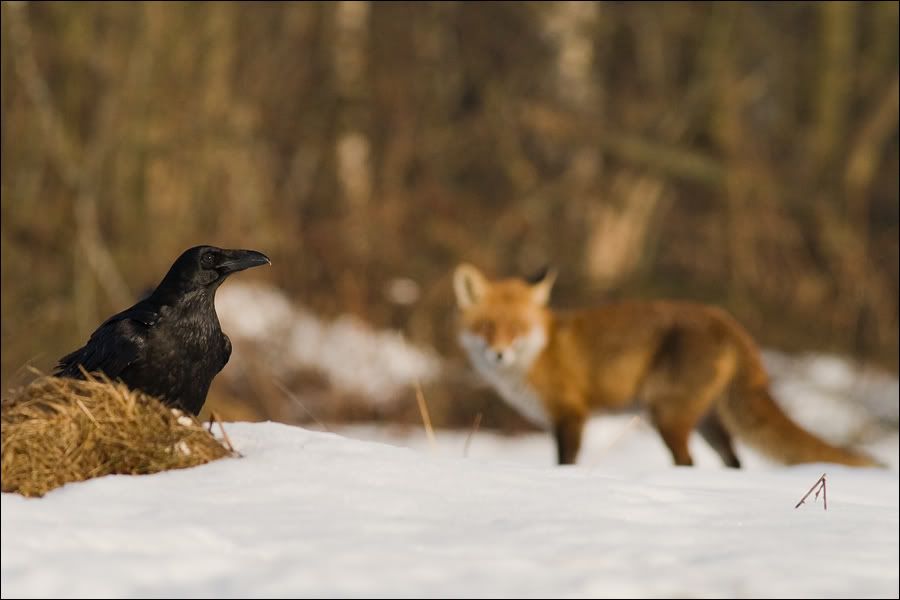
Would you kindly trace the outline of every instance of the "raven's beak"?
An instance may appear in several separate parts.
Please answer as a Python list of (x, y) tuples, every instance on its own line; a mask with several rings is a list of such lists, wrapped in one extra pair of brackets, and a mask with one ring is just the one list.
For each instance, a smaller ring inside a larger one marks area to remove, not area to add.
[(263, 265), (272, 264), (267, 256), (259, 252), (250, 250), (225, 250), (226, 260), (218, 265), (218, 270), (224, 274), (228, 274)]

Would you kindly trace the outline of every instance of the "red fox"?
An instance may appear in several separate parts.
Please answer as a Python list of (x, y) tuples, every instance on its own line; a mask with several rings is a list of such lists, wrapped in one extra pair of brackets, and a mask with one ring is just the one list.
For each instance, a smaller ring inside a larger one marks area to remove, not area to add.
[(550, 310), (547, 306), (556, 273), (550, 272), (534, 285), (518, 278), (490, 281), (472, 265), (461, 264), (454, 273), (454, 289), (461, 316), (460, 342), (475, 368), (513, 408), (535, 424), (555, 433), (559, 465), (575, 463), (586, 419), (594, 409), (624, 409), (636, 401), (646, 409), (677, 465), (693, 465), (687, 442), (695, 426), (728, 467), (741, 467), (732, 444), (732, 434), (765, 454), (784, 463), (831, 462), (855, 466), (878, 466), (876, 461), (861, 453), (829, 444), (798, 426), (773, 401), (758, 347), (747, 331), (730, 315), (717, 307), (683, 301), (623, 301), (565, 314)]

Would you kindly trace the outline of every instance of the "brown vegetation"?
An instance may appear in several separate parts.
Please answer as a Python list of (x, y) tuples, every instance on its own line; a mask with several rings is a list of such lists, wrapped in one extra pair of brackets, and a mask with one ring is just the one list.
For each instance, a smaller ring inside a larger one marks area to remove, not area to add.
[[(353, 312), (378, 327), (394, 327), (456, 359), (450, 274), (457, 261), (470, 261), (495, 274), (527, 274), (550, 262), (561, 269), (553, 304), (573, 307), (621, 296), (687, 298), (726, 306), (765, 346), (841, 351), (897, 369), (898, 345), (898, 3), (467, 3), (147, 3), (4, 3), (2, 9), (2, 385), (9, 386), (24, 363), (47, 369), (55, 358), (80, 344), (97, 324), (157, 281), (179, 251), (198, 243), (260, 248), (274, 259), (268, 278), (324, 317)], [(438, 392), (427, 391), (434, 409)]]
[(151, 396), (131, 391), (122, 384), (91, 379), (87, 381), (49, 377), (40, 377), (24, 388), (10, 394), (2, 403), (2, 492), (18, 492), (26, 496), (38, 496), (67, 483), (112, 474), (147, 474), (203, 464), (232, 454), (194, 418), (168, 408)]

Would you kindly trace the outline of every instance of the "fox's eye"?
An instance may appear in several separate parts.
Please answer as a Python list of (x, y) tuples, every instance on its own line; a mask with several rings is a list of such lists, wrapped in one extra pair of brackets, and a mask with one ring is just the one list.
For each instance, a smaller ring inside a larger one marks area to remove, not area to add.
[(207, 252), (202, 256), (201, 260), (201, 264), (205, 267), (211, 267), (214, 263), (214, 257), (213, 253)]

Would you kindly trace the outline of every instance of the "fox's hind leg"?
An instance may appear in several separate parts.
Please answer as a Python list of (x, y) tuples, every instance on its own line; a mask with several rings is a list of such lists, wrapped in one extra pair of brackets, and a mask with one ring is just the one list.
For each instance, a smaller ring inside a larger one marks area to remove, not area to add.
[(581, 415), (571, 414), (557, 419), (554, 430), (557, 445), (558, 461), (558, 465), (564, 465), (575, 464), (578, 453), (580, 448), (583, 430), (585, 422), (585, 417)]
[[(649, 408), (654, 423), (672, 455), (676, 465), (693, 465), (687, 444), (691, 431), (700, 424), (705, 415), (712, 414), (714, 400), (724, 392), (733, 375), (735, 367), (735, 353), (726, 340), (701, 322), (672, 327), (662, 339), (651, 368), (642, 386), (641, 397)], [(722, 454), (721, 448), (730, 447), (730, 441), (720, 422), (715, 421), (706, 427), (709, 431), (700, 433), (709, 440), (711, 435), (717, 443), (709, 442)], [(732, 451), (731, 456), (722, 458), (731, 466), (737, 466), (737, 460)]]
[(671, 453), (676, 465), (692, 465), (693, 462), (689, 452), (688, 443), (691, 433), (695, 427), (701, 435), (719, 455), (728, 467), (739, 468), (740, 463), (734, 451), (730, 434), (725, 428), (719, 417), (713, 404), (715, 398), (722, 392), (719, 384), (702, 389), (698, 389), (689, 394), (684, 392), (653, 396), (650, 412), (653, 422)]
[[(688, 448), (688, 440), (696, 422), (692, 415), (686, 415), (677, 411), (666, 410), (666, 404), (661, 403), (651, 407), (651, 414), (654, 424), (672, 455), (675, 464), (681, 466), (690, 466), (694, 464)], [(684, 403), (671, 402), (668, 407), (684, 405)]]
[(705, 440), (719, 455), (726, 466), (733, 468), (741, 468), (740, 462), (734, 450), (731, 435), (724, 426), (714, 407), (706, 415), (700, 422), (698, 427), (698, 431)]

